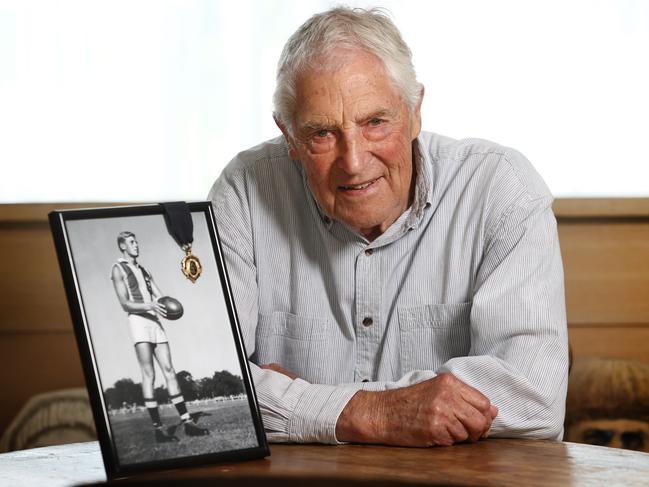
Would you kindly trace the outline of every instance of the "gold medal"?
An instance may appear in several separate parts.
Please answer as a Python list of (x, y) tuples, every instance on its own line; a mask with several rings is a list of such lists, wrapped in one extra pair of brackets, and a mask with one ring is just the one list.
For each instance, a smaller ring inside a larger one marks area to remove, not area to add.
[(185, 251), (186, 255), (182, 260), (181, 265), (182, 271), (184, 275), (194, 283), (200, 277), (202, 270), (202, 266), (198, 257), (192, 254), (191, 248), (191, 244), (187, 244), (182, 246), (183, 251)]

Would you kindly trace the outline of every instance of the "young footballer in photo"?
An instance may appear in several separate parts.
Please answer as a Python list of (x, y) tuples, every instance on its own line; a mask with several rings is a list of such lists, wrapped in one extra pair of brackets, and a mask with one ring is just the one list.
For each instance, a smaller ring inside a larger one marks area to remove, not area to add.
[(142, 390), (145, 404), (154, 427), (156, 441), (160, 443), (178, 441), (177, 437), (168, 433), (163, 427), (157, 402), (154, 396), (154, 382), (155, 378), (154, 357), (164, 376), (171, 401), (174, 405), (182, 421), (185, 433), (190, 436), (208, 435), (209, 431), (196, 425), (189, 414), (179, 386), (175, 370), (172, 364), (171, 352), (167, 336), (158, 316), (168, 317), (168, 309), (159, 301), (163, 295), (148, 271), (137, 262), (139, 255), (139, 245), (133, 232), (123, 231), (117, 236), (117, 245), (123, 256), (112, 266), (111, 277), (119, 302), (128, 315), (129, 326), (142, 376)]

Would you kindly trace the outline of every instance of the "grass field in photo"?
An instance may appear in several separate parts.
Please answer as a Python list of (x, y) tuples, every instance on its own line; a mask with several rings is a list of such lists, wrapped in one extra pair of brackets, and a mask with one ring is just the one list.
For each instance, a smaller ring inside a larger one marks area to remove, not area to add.
[(202, 404), (188, 404), (188, 410), (195, 419), (197, 425), (210, 431), (210, 435), (193, 437), (186, 435), (175, 408), (169, 405), (160, 408), (161, 419), (167, 431), (177, 437), (179, 441), (170, 443), (157, 443), (150, 417), (144, 408), (110, 416), (110, 420), (120, 464), (126, 465), (226, 451), (257, 447), (258, 443), (247, 398), (237, 400)]

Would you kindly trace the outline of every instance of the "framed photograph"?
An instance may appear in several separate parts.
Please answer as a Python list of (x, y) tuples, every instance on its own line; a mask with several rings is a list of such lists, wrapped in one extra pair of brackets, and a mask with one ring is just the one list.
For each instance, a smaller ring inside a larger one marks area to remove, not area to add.
[(265, 457), (269, 453), (212, 209), (210, 202), (180, 203), (80, 210), (53, 211), (49, 217), (72, 317), (106, 471), (109, 479), (127, 476), (137, 472)]

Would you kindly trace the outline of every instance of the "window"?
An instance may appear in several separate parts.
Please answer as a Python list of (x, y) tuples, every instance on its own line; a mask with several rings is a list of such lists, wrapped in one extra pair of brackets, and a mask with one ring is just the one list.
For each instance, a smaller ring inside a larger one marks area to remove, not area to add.
[[(280, 134), (271, 117), (275, 66), (286, 38), (310, 15), (336, 2), (295, 0), (256, 1), (158, 0), (71, 1), (0, 0), (0, 202), (77, 201), (147, 201), (204, 199), (218, 173), (237, 152)], [(416, 70), (426, 89), (423, 111), (423, 128), (457, 138), (474, 137), (487, 138), (520, 150), (533, 162), (556, 196), (649, 196), (649, 164), (644, 146), (649, 120), (649, 3), (641, 0), (591, 0), (519, 2), (502, 0), (386, 1), (380, 3), (389, 9), (413, 52)], [(363, 7), (371, 2), (349, 2)]]

